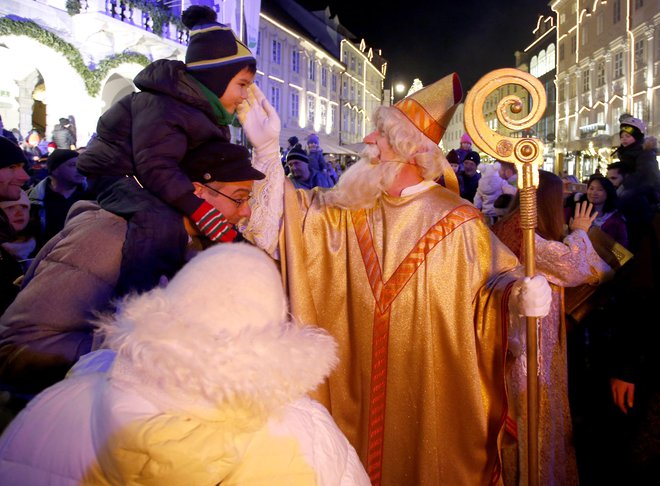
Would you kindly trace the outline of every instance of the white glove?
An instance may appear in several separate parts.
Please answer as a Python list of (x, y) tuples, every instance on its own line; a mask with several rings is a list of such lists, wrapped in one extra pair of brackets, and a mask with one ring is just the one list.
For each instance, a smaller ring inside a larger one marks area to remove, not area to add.
[(510, 312), (514, 315), (529, 317), (544, 317), (549, 313), (552, 299), (552, 292), (550, 286), (545, 277), (537, 275), (531, 278), (527, 277), (514, 283), (510, 300)]
[(279, 156), (279, 138), (281, 127), (281, 121), (276, 111), (269, 102), (256, 84), (251, 84), (248, 88), (248, 97), (237, 107), (237, 113), (239, 121), (244, 129), (248, 139), (258, 153), (263, 154), (275, 150)]

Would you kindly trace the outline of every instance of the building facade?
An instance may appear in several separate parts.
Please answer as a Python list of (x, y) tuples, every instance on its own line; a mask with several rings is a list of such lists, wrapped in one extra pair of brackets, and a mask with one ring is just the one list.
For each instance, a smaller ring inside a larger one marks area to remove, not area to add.
[[(540, 80), (545, 89), (547, 104), (546, 110), (539, 122), (532, 128), (530, 134), (544, 143), (543, 164), (542, 169), (552, 172), (558, 172), (555, 156), (556, 104), (556, 89), (555, 85), (556, 65), (556, 52), (557, 32), (554, 17), (542, 15), (538, 17), (536, 26), (532, 32), (533, 40), (523, 51), (515, 52), (516, 67), (531, 74)], [(528, 96), (524, 97), (529, 100)]]
[[(80, 147), (84, 146), (95, 131), (98, 117), (120, 98), (136, 89), (132, 80), (143, 67), (157, 59), (184, 59), (189, 35), (180, 20), (180, 12), (192, 3), (210, 4), (218, 13), (218, 21), (229, 25), (248, 42), (257, 59), (258, 71), (256, 81), (281, 116), (283, 129), (280, 144), (286, 146), (286, 139), (295, 133), (303, 142), (306, 134), (319, 133), (321, 146), (333, 153), (354, 153), (342, 146), (362, 139), (375, 107), (382, 102), (382, 87), (386, 65), (383, 59), (341, 26), (336, 16), (331, 16), (330, 11), (309, 12), (292, 0), (269, 0), (161, 2), (141, 0), (4, 0), (0, 5), (0, 61), (9, 68), (0, 72), (0, 114), (7, 129), (17, 128), (24, 137), (34, 127), (49, 139), (60, 117), (74, 118)], [(240, 140), (240, 131), (234, 131), (235, 142)]]
[(644, 120), (648, 125), (648, 135), (658, 136), (660, 131), (660, 110), (658, 105), (660, 69), (660, 0), (558, 0), (551, 4), (557, 20), (557, 120), (556, 147), (559, 169), (583, 178), (606, 166), (611, 160), (612, 149), (619, 145), (618, 135), (619, 117), (627, 113)]

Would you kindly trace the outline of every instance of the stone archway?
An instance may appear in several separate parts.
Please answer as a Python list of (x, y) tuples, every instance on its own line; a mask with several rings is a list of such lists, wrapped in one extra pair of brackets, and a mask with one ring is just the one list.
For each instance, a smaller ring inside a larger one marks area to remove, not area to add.
[(136, 91), (134, 84), (128, 79), (117, 73), (113, 73), (107, 80), (102, 89), (101, 95), (102, 107), (102, 111), (104, 112), (116, 102), (125, 96)]

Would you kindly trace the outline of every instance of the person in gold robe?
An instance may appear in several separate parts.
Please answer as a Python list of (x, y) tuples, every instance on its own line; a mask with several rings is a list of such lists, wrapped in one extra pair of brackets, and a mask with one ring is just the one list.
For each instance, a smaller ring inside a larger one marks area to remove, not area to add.
[[(501, 480), (498, 447), (507, 410), (504, 367), (509, 314), (517, 326), (520, 315), (539, 316), (547, 314), (551, 289), (543, 277), (522, 280), (518, 258), (489, 231), (476, 208), (458, 196), (456, 178), (437, 145), (463, 93), (455, 73), (411, 95), (394, 106), (377, 108), (374, 118), (376, 129), (363, 140), (367, 146), (360, 160), (344, 173), (334, 189), (295, 190), (285, 178), (276, 152), (280, 119), (255, 86), (237, 113), (255, 147), (255, 163), (267, 176), (264, 183), (255, 188), (252, 217), (244, 234), (279, 260), (294, 316), (304, 323), (314, 323), (330, 332), (339, 343), (340, 364), (317, 394), (360, 456), (374, 485), (498, 484)], [(447, 188), (433, 182), (443, 175)]]

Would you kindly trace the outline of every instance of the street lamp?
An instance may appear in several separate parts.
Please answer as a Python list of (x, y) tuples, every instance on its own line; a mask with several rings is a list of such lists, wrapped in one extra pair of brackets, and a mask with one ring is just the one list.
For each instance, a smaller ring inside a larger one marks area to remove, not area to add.
[(395, 97), (394, 93), (400, 94), (404, 92), (405, 90), (405, 85), (400, 82), (395, 84), (391, 84), (390, 95), (390, 105), (394, 105)]

